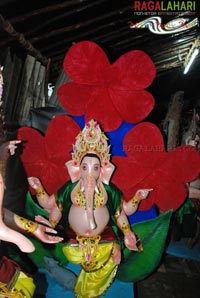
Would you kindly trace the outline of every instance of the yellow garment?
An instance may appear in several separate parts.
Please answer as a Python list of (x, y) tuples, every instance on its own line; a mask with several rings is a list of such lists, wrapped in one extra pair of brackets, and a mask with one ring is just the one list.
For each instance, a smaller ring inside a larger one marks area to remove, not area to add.
[(35, 285), (33, 279), (34, 278), (29, 277), (24, 273), (18, 270), (17, 269), (13, 277), (10, 282), (6, 285), (2, 283), (0, 283), (0, 298), (8, 298), (12, 297), (17, 298), (32, 298), (34, 294), (35, 289)]
[(99, 243), (96, 251), (95, 249), (95, 256), (92, 256), (91, 261), (92, 259), (92, 265), (89, 269), (88, 265), (85, 269), (85, 258), (84, 251), (77, 245), (68, 245), (64, 246), (63, 251), (69, 262), (76, 264), (81, 264), (83, 268), (82, 269), (76, 283), (74, 291), (76, 295), (76, 297), (81, 298), (93, 298), (103, 294), (111, 284), (116, 274), (117, 269), (117, 265), (113, 261), (111, 255), (112, 250), (113, 246), (113, 242), (109, 242), (107, 243)]

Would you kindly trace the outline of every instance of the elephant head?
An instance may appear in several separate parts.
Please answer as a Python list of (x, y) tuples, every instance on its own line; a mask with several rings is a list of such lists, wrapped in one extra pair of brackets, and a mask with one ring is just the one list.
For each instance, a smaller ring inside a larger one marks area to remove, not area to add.
[(94, 194), (95, 190), (98, 191), (97, 182), (99, 180), (104, 183), (108, 184), (113, 172), (115, 168), (113, 164), (109, 163), (107, 167), (102, 167), (101, 162), (98, 156), (92, 153), (87, 153), (82, 159), (79, 166), (74, 166), (72, 160), (66, 163), (67, 168), (72, 181), (73, 182), (80, 180), (80, 186), (81, 190), (84, 190), (86, 202), (86, 209), (88, 221), (89, 225), (91, 229), (96, 229), (96, 224), (94, 216)]

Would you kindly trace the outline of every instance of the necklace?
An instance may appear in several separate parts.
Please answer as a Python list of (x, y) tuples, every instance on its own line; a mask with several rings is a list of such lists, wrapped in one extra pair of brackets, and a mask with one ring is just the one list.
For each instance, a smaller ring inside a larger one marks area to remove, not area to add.
[[(98, 186), (98, 193), (95, 189), (94, 198), (94, 202), (93, 209), (95, 209), (102, 206), (104, 202), (104, 197), (103, 190), (101, 186)], [(75, 194), (75, 198), (77, 205), (85, 209), (86, 209), (86, 205), (85, 190), (80, 189), (80, 186), (79, 186), (76, 193)]]

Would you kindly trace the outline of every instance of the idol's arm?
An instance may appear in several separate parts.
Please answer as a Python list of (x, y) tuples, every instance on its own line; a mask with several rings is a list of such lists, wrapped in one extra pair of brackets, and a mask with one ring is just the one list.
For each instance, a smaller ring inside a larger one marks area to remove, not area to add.
[(7, 141), (0, 145), (0, 171), (4, 181), (5, 177), (6, 167), (7, 161), (10, 155), (14, 155), (15, 153), (16, 147), (17, 149), (17, 144), (21, 143), (21, 141), (19, 140), (14, 140), (10, 141)]
[(3, 220), (6, 225), (13, 230), (17, 231), (24, 234), (29, 233), (31, 234), (43, 242), (48, 243), (56, 243), (60, 242), (64, 239), (63, 238), (47, 234), (48, 233), (55, 234), (57, 233), (54, 229), (40, 224), (31, 220), (25, 218), (14, 213), (9, 210), (4, 208), (3, 211)]
[(123, 201), (123, 209), (125, 213), (127, 216), (131, 215), (136, 212), (141, 201), (141, 200), (146, 199), (149, 194), (153, 189), (140, 189), (139, 188), (132, 199), (128, 201)]
[(42, 217), (43, 216), (38, 216), (37, 215), (36, 220), (44, 224), (51, 225), (49, 226), (56, 227), (62, 216), (62, 214), (57, 204), (56, 194), (48, 195), (48, 194), (45, 190), (40, 180), (36, 177), (29, 177), (28, 180), (29, 183), (32, 188), (35, 189), (38, 202), (42, 208), (44, 208), (49, 214), (49, 221)]
[(131, 250), (138, 251), (137, 245), (136, 244), (137, 240), (135, 235), (133, 231), (132, 231), (126, 215), (123, 209), (122, 209), (119, 215), (115, 214), (117, 226), (120, 228), (124, 235), (124, 242), (127, 248)]

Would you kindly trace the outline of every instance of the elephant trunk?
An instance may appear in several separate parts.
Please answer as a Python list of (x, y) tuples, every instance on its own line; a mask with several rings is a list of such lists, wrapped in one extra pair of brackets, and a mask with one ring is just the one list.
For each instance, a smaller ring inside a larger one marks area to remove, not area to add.
[(94, 194), (96, 183), (96, 182), (95, 178), (90, 175), (86, 178), (85, 193), (86, 205), (86, 209), (87, 215), (89, 225), (92, 230), (93, 230), (97, 227), (94, 216)]

